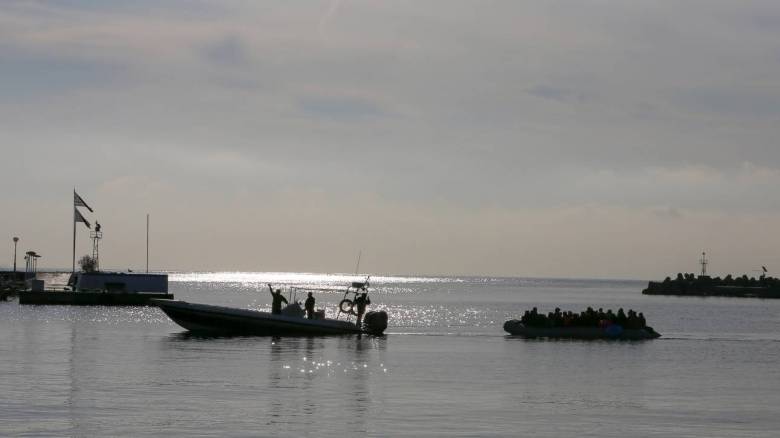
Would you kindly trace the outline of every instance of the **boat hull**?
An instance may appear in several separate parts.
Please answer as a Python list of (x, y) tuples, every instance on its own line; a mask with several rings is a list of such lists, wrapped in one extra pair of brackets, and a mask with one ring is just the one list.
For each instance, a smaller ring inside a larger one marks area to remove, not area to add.
[(654, 339), (662, 336), (649, 327), (642, 329), (623, 329), (618, 326), (611, 326), (615, 328), (581, 327), (528, 327), (516, 320), (505, 321), (504, 330), (514, 336), (519, 336), (527, 338), (558, 338), (581, 339), (604, 339), (635, 340)]
[(308, 336), (357, 334), (362, 333), (381, 334), (381, 331), (359, 328), (356, 324), (346, 321), (329, 319), (311, 320), (295, 316), (277, 315), (266, 312), (192, 303), (175, 300), (152, 300), (153, 304), (157, 306), (176, 323), (186, 329), (193, 332), (215, 334), (237, 334), (283, 336)]

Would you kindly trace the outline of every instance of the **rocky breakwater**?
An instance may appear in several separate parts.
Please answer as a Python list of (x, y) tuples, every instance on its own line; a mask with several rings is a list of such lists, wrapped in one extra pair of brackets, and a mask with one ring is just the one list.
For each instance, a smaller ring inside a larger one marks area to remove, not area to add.
[(679, 273), (675, 279), (668, 277), (663, 282), (649, 282), (648, 286), (642, 293), (648, 295), (708, 296), (768, 298), (780, 298), (780, 279), (762, 275), (757, 279), (744, 275), (740, 277), (733, 277), (729, 275), (725, 277), (696, 276), (692, 274), (685, 274)]

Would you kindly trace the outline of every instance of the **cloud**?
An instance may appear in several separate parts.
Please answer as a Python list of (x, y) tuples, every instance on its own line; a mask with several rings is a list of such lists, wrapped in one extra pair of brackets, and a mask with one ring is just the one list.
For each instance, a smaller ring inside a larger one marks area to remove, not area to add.
[(678, 208), (670, 206), (671, 207), (661, 208), (653, 210), (653, 213), (659, 217), (666, 218), (678, 219), (683, 218), (683, 213)]
[(586, 101), (586, 97), (584, 93), (570, 89), (550, 86), (546, 85), (538, 85), (526, 90), (530, 95), (563, 103), (582, 103)]
[(128, 2), (113, 0), (35, 0), (29, 1), (9, 0), (11, 7), (15, 6), (20, 10), (42, 15), (63, 14), (98, 14), (110, 16), (130, 15), (143, 16), (158, 14), (172, 15), (176, 17), (221, 17), (225, 9), (214, 2), (206, 0), (169, 0), (163, 3), (152, 0), (136, 0), (132, 2)]
[(752, 89), (748, 87), (734, 88), (725, 85), (711, 88), (694, 87), (675, 91), (671, 97), (671, 101), (692, 111), (701, 112), (707, 112), (729, 116), (737, 116), (741, 118), (760, 117), (767, 117), (776, 118), (780, 113), (780, 94), (772, 85), (764, 89)]
[(363, 98), (352, 97), (344, 96), (340, 97), (328, 96), (310, 96), (298, 98), (298, 105), (301, 110), (306, 113), (313, 116), (342, 121), (390, 116), (389, 112), (383, 108), (376, 102)]
[(235, 35), (229, 35), (215, 42), (205, 45), (201, 51), (206, 59), (219, 65), (231, 67), (238, 66), (244, 66), (250, 62), (250, 53), (245, 41), (241, 38)]
[(341, 0), (331, 0), (329, 5), (326, 11), (319, 20), (318, 27), (319, 32), (323, 33), (329, 23), (337, 14), (342, 2)]
[(92, 89), (106, 87), (120, 79), (126, 77), (124, 67), (116, 63), (76, 57), (51, 54), (21, 53), (17, 50), (0, 48), (0, 95), (8, 99), (19, 99), (31, 97), (49, 97), (54, 94), (69, 93), (77, 90)]

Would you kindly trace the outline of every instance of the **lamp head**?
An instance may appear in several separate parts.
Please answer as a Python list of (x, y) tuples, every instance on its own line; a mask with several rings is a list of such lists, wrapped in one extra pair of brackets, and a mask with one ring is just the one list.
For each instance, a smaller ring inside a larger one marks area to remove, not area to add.
[(15, 243), (19, 241), (19, 238), (17, 237), (13, 237), (13, 240)]

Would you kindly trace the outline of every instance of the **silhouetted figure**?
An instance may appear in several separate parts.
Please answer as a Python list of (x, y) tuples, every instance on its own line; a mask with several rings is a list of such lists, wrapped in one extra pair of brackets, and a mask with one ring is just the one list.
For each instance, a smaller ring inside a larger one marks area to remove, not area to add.
[(522, 324), (530, 326), (531, 312), (528, 310), (526, 310), (521, 318), (521, 322)]
[(363, 293), (355, 299), (355, 306), (357, 309), (357, 326), (361, 326), (363, 316), (365, 312), (367, 305), (371, 304), (370, 300), (367, 296), (367, 293)]
[(556, 307), (552, 315), (553, 325), (556, 326), (560, 326), (564, 325), (564, 315), (562, 314), (561, 309)]
[(619, 308), (618, 312), (615, 318), (615, 323), (623, 327), (625, 327), (627, 323), (627, 317), (625, 313), (624, 312), (623, 308)]
[(315, 299), (312, 295), (312, 292), (308, 292), (308, 296), (305, 302), (305, 308), (308, 320), (309, 319), (314, 319), (315, 303)]
[(639, 326), (639, 322), (637, 317), (636, 312), (633, 311), (633, 309), (629, 309), (627, 315), (627, 320), (626, 327), (624, 328), (632, 329), (636, 329), (640, 328)]
[(593, 308), (589, 306), (586, 310), (585, 312), (586, 314), (584, 320), (585, 318), (585, 325), (593, 326), (597, 326), (598, 322), (598, 317), (596, 312)]
[(276, 291), (271, 291), (272, 299), (272, 314), (278, 315), (281, 314), (282, 307), (282, 303), (289, 304), (285, 297), (281, 294), (281, 290), (276, 288)]
[(95, 232), (99, 233), (101, 230), (102, 226), (96, 220), (95, 225)]

